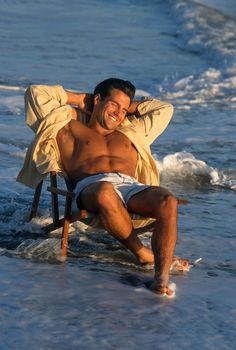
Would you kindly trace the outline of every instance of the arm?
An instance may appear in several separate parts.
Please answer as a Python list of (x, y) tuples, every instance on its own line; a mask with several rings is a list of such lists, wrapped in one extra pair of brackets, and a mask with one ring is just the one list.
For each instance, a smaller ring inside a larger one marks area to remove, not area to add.
[(31, 85), (27, 89), (25, 93), (25, 104), (26, 122), (29, 127), (36, 133), (40, 125), (45, 119), (48, 116), (52, 113), (54, 113), (56, 118), (57, 114), (71, 115), (71, 107), (68, 105), (66, 105), (67, 99), (67, 95), (65, 91), (62, 86)]
[(136, 100), (138, 101), (132, 101), (128, 110), (127, 116), (128, 114), (128, 116), (131, 115), (135, 115), (136, 117), (140, 117), (139, 110), (138, 112), (138, 107), (141, 102), (142, 101)]
[[(48, 116), (52, 113), (54, 113), (55, 117), (60, 114), (69, 115), (71, 118), (76, 119), (83, 120), (77, 109), (80, 109), (82, 113), (91, 114), (92, 107), (93, 95), (89, 94), (82, 93), (80, 94), (67, 91), (61, 86), (57, 85), (56, 86), (38, 85), (32, 85), (27, 88), (25, 95), (25, 104), (26, 122), (29, 127), (36, 133), (42, 121)], [(77, 108), (74, 108), (70, 105), (77, 106)]]
[(174, 111), (173, 106), (169, 103), (161, 101), (155, 99), (147, 100), (146, 101), (137, 103), (136, 108), (136, 112), (132, 115), (128, 116), (129, 121), (134, 125), (138, 126), (141, 132), (145, 135), (146, 141), (149, 145), (153, 143), (156, 138), (165, 130), (171, 119)]
[(77, 108), (81, 110), (84, 113), (88, 115), (91, 115), (93, 107), (93, 94), (85, 93), (77, 93), (66, 90), (65, 90), (67, 97), (67, 102), (65, 102), (69, 105), (74, 106), (72, 109), (72, 118), (76, 120), (78, 115)]

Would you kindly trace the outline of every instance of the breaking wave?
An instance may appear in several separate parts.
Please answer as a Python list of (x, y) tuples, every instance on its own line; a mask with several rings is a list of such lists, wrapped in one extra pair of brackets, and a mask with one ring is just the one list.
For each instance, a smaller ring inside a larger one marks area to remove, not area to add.
[(186, 185), (186, 181), (197, 184), (202, 183), (208, 184), (214, 186), (219, 186), (223, 188), (227, 188), (232, 190), (236, 190), (236, 170), (233, 169), (219, 170), (216, 168), (210, 166), (205, 162), (201, 160), (196, 159), (194, 155), (190, 153), (183, 151), (184, 152), (179, 152), (165, 156), (162, 160), (157, 160), (157, 165), (162, 177), (164, 181), (172, 180), (176, 180), (181, 181)]

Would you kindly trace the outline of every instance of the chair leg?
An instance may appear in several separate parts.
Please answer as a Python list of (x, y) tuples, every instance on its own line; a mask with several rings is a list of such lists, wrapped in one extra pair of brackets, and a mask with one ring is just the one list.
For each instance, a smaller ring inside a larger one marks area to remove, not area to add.
[(68, 241), (69, 231), (69, 226), (71, 222), (71, 215), (72, 203), (72, 199), (71, 197), (67, 197), (66, 199), (65, 210), (63, 227), (61, 243), (62, 255), (62, 257), (66, 258), (67, 254)]
[(69, 233), (69, 227), (70, 221), (68, 219), (64, 219), (63, 230), (62, 234), (61, 247), (61, 251), (62, 257), (66, 258), (67, 256), (68, 239)]
[[(58, 195), (55, 193), (51, 193), (52, 205), (52, 211), (53, 221), (54, 227), (58, 227), (59, 223), (59, 210), (58, 199)], [(56, 173), (52, 172), (50, 174), (50, 178), (51, 186), (57, 188), (57, 177)]]
[(30, 221), (34, 218), (36, 217), (39, 204), (40, 197), (43, 183), (43, 181), (41, 181), (36, 188), (35, 191), (34, 197), (31, 210), (29, 221)]

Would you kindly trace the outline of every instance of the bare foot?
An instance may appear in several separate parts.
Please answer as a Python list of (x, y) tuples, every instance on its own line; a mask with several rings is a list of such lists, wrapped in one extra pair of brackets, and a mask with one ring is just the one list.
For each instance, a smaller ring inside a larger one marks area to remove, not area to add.
[(136, 256), (138, 260), (141, 264), (150, 264), (154, 266), (154, 255), (152, 249), (144, 246), (137, 251), (139, 252), (136, 252)]
[(177, 256), (174, 256), (172, 262), (170, 269), (170, 271), (180, 271), (184, 272), (185, 271), (189, 271), (190, 267), (189, 261), (188, 259), (184, 259)]
[[(154, 257), (153, 252), (150, 248), (143, 246), (136, 254), (136, 256), (138, 260), (141, 264), (149, 264), (153, 266), (154, 268)], [(187, 259), (181, 258), (177, 256), (174, 256), (172, 262), (170, 269), (170, 271), (176, 271), (181, 272), (189, 271), (190, 267), (189, 260)]]
[(176, 286), (174, 283), (168, 283), (168, 285), (163, 285), (162, 281), (154, 280), (150, 286), (150, 290), (156, 294), (162, 296), (170, 298), (172, 298), (175, 296), (175, 292)]

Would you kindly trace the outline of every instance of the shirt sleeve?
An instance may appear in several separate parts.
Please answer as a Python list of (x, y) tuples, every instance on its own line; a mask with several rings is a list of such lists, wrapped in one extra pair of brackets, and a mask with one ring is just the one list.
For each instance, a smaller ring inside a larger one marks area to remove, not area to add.
[(137, 108), (140, 115), (140, 117), (131, 116), (128, 118), (131, 123), (139, 127), (143, 133), (145, 137), (147, 144), (151, 145), (157, 137), (161, 135), (166, 128), (170, 121), (173, 115), (174, 109), (172, 105), (166, 102), (164, 102), (154, 99), (146, 101), (139, 104)]
[(25, 103), (26, 119), (26, 123), (36, 134), (38, 129), (41, 122), (50, 114), (54, 111), (61, 109), (60, 112), (61, 113), (71, 114), (72, 106), (66, 105), (67, 99), (67, 95), (63, 87), (59, 85), (54, 86), (38, 85), (32, 85), (28, 87), (25, 93)]

